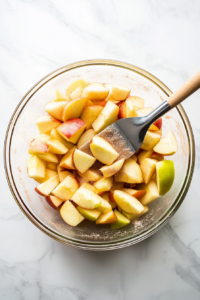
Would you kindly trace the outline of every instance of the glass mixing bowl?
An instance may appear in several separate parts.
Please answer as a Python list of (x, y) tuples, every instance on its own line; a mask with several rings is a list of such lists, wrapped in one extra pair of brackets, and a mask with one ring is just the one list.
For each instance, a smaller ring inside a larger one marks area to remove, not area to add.
[(35, 123), (36, 117), (45, 114), (44, 107), (46, 103), (52, 100), (56, 88), (64, 91), (69, 79), (83, 77), (83, 76), (92, 82), (111, 83), (120, 84), (129, 87), (132, 95), (139, 96), (145, 100), (145, 107), (156, 107), (172, 93), (161, 81), (149, 73), (135, 66), (129, 64), (116, 61), (104, 60), (90, 60), (76, 63), (66, 66), (52, 73), (43, 79), (32, 88), (22, 99), (11, 118), (7, 131), (5, 141), (5, 150), (4, 155), (5, 169), (8, 183), (14, 198), (22, 211), (32, 223), (49, 236), (58, 241), (79, 248), (87, 250), (110, 250), (125, 247), (139, 242), (150, 236), (163, 226), (177, 210), (183, 201), (189, 188), (193, 172), (195, 159), (194, 140), (192, 130), (188, 118), (181, 105), (169, 112), (163, 118), (163, 136), (169, 130), (173, 131), (177, 139), (178, 145), (178, 152), (171, 158), (174, 160), (176, 173), (174, 184), (170, 192), (149, 205), (149, 212), (127, 226), (120, 229), (112, 230), (109, 225), (96, 225), (90, 222), (84, 222), (76, 227), (70, 227), (62, 220), (58, 212), (54, 210), (48, 205), (43, 197), (38, 195), (34, 190), (37, 183), (32, 179), (27, 176), (26, 164), (29, 157), (28, 150), (28, 140), (39, 132), (38, 131)]

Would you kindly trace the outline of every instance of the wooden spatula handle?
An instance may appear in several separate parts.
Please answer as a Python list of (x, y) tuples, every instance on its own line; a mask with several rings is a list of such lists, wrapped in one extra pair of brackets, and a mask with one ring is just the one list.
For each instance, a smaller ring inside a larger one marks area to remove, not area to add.
[(200, 88), (200, 71), (199, 71), (187, 81), (177, 90), (167, 99), (168, 102), (171, 107), (172, 108), (179, 104), (180, 103), (192, 94), (198, 89)]

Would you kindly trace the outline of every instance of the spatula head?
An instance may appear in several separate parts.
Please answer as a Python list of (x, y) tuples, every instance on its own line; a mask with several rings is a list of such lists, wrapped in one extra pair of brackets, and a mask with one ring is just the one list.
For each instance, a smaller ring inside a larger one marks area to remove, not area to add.
[[(149, 114), (149, 115), (141, 117), (134, 117), (121, 119), (117, 121), (99, 133), (98, 136), (103, 138), (110, 143), (119, 154), (118, 160), (123, 158), (126, 159), (130, 157), (140, 148), (142, 144), (147, 131), (151, 124), (170, 110), (172, 110), (168, 102), (164, 101)], [(92, 155), (90, 148), (90, 144), (89, 142), (83, 146), (79, 149), (91, 155)]]

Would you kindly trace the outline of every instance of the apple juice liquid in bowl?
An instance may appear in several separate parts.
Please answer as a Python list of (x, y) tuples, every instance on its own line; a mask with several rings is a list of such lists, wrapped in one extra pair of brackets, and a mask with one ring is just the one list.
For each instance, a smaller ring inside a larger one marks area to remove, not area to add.
[(131, 65), (118, 62), (98, 60), (82, 62), (67, 66), (51, 74), (37, 84), (23, 99), (17, 108), (10, 122), (6, 138), (5, 149), (5, 162), (8, 181), (12, 192), (19, 206), (29, 219), (39, 228), (44, 232), (53, 238), (64, 243), (84, 249), (93, 250), (106, 250), (119, 248), (136, 243), (149, 236), (161, 227), (178, 208), (182, 202), (188, 190), (193, 171), (194, 163), (194, 145), (192, 131), (188, 120), (181, 106), (168, 112), (163, 118), (163, 137), (170, 130), (174, 133), (178, 144), (178, 152), (169, 159), (173, 159), (175, 167), (175, 178), (174, 183), (170, 191), (164, 196), (149, 204), (149, 211), (143, 216), (122, 228), (112, 230), (109, 225), (97, 225), (89, 221), (83, 222), (76, 227), (71, 227), (64, 222), (58, 212), (50, 207), (42, 196), (38, 195), (34, 189), (39, 184), (27, 176), (27, 171), (26, 166), (29, 156), (27, 151), (29, 140), (38, 133), (37, 127), (35, 123), (38, 116), (44, 115), (44, 107), (48, 102), (53, 100), (56, 88), (64, 92), (69, 80), (84, 77), (90, 82), (109, 83), (123, 85), (131, 89), (131, 95), (142, 97), (145, 101), (145, 107), (156, 107), (170, 94), (170, 90), (161, 82), (156, 78), (145, 71)]

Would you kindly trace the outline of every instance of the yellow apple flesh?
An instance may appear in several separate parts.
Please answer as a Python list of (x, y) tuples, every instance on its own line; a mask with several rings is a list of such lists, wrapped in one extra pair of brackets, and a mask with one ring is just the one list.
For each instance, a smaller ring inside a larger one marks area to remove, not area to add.
[(143, 178), (141, 170), (139, 166), (134, 160), (129, 158), (129, 159), (126, 160), (123, 166), (118, 173), (115, 174), (115, 181), (119, 182), (134, 183), (141, 183), (143, 182)]
[(97, 220), (96, 219), (96, 224), (111, 224), (117, 222), (117, 218), (114, 212), (113, 211), (109, 211), (109, 212), (101, 214)]
[(86, 104), (87, 100), (86, 98), (79, 98), (77, 99), (76, 99), (68, 101), (63, 109), (63, 115), (62, 119), (64, 123), (65, 122), (68, 120), (75, 119), (80, 117), (83, 110)]
[(37, 180), (41, 180), (45, 178), (45, 173), (46, 163), (37, 156), (36, 155), (32, 155), (29, 159), (27, 163), (27, 172), (29, 177), (34, 179)]
[(178, 149), (178, 145), (175, 137), (172, 131), (169, 131), (165, 137), (155, 146), (154, 146), (153, 150), (158, 153), (160, 154), (167, 155), (172, 155), (176, 153)]
[(101, 202), (101, 197), (96, 194), (93, 192), (81, 186), (76, 192), (71, 199), (78, 205), (82, 207), (83, 208), (90, 209), (94, 209), (100, 206)]
[(74, 206), (71, 202), (71, 201), (67, 200), (62, 206), (60, 210), (60, 214), (62, 218), (68, 225), (72, 226), (76, 226), (81, 223), (84, 219), (84, 218)]
[(116, 162), (109, 166), (105, 166), (100, 169), (100, 170), (102, 173), (104, 177), (105, 178), (106, 178), (110, 177), (114, 175), (121, 169), (123, 165), (125, 160), (123, 159), (117, 161)]
[(121, 209), (129, 213), (138, 214), (140, 214), (144, 209), (143, 205), (137, 199), (130, 195), (120, 190), (115, 190), (113, 196), (115, 201), (119, 206)]
[(92, 156), (77, 149), (76, 148), (73, 154), (73, 162), (75, 167), (80, 173), (84, 173), (85, 172), (95, 163), (96, 160), (97, 159)]
[(56, 102), (50, 102), (45, 105), (45, 111), (55, 118), (61, 121), (62, 121), (63, 111), (63, 110), (66, 105), (68, 101), (58, 101)]
[(63, 200), (67, 200), (71, 199), (74, 194), (78, 189), (79, 188), (79, 184), (76, 178), (72, 178), (74, 177), (68, 175), (52, 192), (53, 195)]
[(97, 118), (93, 123), (92, 126), (95, 131), (95, 133), (98, 133), (115, 122), (118, 119), (119, 107), (112, 102), (110, 101), (108, 101), (103, 109)]
[(146, 158), (142, 161), (141, 166), (141, 170), (143, 175), (144, 183), (147, 184), (149, 183), (152, 177), (155, 172), (156, 168), (156, 164), (158, 161), (154, 159), (148, 158)]
[(82, 146), (88, 142), (94, 137), (95, 133), (93, 129), (89, 129), (85, 131), (80, 137), (78, 141), (77, 146), (78, 149)]
[(48, 196), (56, 187), (57, 185), (58, 187), (59, 181), (59, 177), (58, 175), (54, 175), (56, 176), (52, 177), (46, 181), (35, 188), (35, 191), (39, 194), (44, 196)]
[(107, 141), (100, 137), (96, 136), (94, 136), (90, 144), (90, 148), (92, 153), (96, 159), (105, 164), (110, 165), (116, 160), (119, 155), (117, 152)]
[(90, 129), (91, 128), (92, 128), (93, 121), (94, 122), (97, 118), (99, 114), (100, 114), (103, 109), (103, 107), (99, 105), (92, 105), (94, 106), (89, 106), (85, 108), (84, 109), (80, 117), (86, 124), (86, 130)]
[[(146, 135), (145, 136), (144, 140), (140, 148), (141, 149), (146, 150), (148, 150), (146, 151), (151, 150), (157, 145), (161, 138), (160, 134), (154, 133), (156, 132), (147, 131)], [(154, 150), (155, 151), (157, 152), (158, 151)]]
[(105, 86), (100, 83), (91, 83), (84, 88), (82, 93), (82, 97), (84, 97), (91, 100), (101, 100), (105, 99), (108, 95), (109, 91)]

